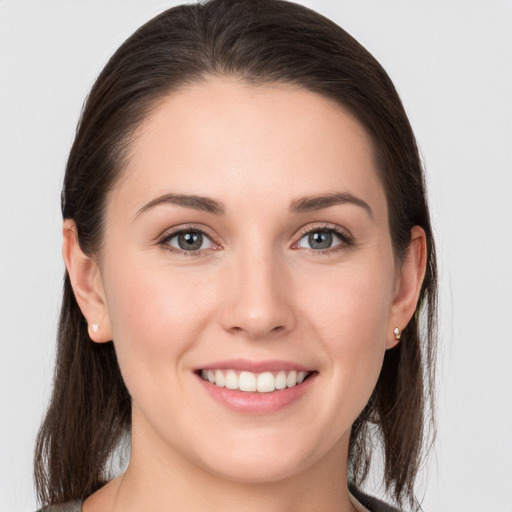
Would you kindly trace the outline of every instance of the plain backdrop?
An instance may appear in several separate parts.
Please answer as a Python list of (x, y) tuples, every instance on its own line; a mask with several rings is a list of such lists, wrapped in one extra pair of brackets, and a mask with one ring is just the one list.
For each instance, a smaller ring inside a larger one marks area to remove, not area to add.
[[(512, 1), (311, 0), (302, 2), (335, 20), (367, 47), (386, 68), (400, 93), (418, 139), (427, 172), (430, 200), (437, 237), (441, 271), (440, 338), (438, 381), (438, 441), (421, 474), (419, 490), (426, 512), (512, 512), (512, 200)], [(32, 479), (32, 455), (35, 436), (49, 396), (63, 269), (60, 254), (60, 224), (59, 197), (63, 171), (83, 100), (95, 78), (112, 53), (139, 25), (175, 2), (157, 0), (75, 1), (47, 1), (0, 0), (0, 479), (0, 512), (33, 512), (36, 508)]]

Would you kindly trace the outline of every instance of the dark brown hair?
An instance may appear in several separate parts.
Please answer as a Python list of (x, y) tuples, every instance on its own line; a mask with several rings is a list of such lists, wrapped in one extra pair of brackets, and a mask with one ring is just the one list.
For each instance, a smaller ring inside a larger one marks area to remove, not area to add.
[[(376, 436), (380, 436), (384, 450), (384, 480), (389, 493), (399, 503), (414, 502), (414, 483), (424, 444), (424, 427), (432, 416), (437, 278), (435, 252), (426, 198), (422, 168), (415, 139), (397, 92), (385, 71), (367, 50), (336, 24), (303, 6), (281, 0), (215, 0), (169, 9), (141, 27), (117, 50), (97, 79), (86, 102), (68, 160), (62, 195), (62, 217), (75, 220), (80, 246), (87, 255), (96, 255), (101, 243), (106, 198), (123, 169), (123, 161), (138, 126), (163, 97), (177, 89), (212, 76), (229, 76), (252, 84), (292, 83), (330, 98), (351, 111), (372, 137), (389, 208), (389, 226), (397, 262), (401, 261), (409, 245), (412, 226), (422, 226), (427, 236), (427, 269), (415, 315), (402, 333), (401, 343), (386, 353), (381, 373), (369, 403), (353, 425), (350, 442), (349, 471), (351, 482), (359, 486), (367, 476)], [(53, 396), (38, 435), (35, 453), (35, 479), (39, 500), (44, 504), (56, 504), (75, 499), (84, 499), (106, 483), (106, 464), (124, 434), (131, 431), (131, 400), (121, 376), (112, 342), (99, 345), (90, 341), (85, 320), (77, 304), (66, 273), (59, 330)]]

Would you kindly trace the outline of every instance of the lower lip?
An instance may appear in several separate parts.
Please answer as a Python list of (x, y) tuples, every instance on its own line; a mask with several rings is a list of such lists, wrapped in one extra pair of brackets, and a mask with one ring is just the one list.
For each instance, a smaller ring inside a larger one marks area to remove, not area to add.
[(297, 401), (308, 391), (316, 377), (318, 373), (313, 373), (303, 382), (293, 387), (266, 393), (252, 392), (245, 392), (238, 390), (233, 390), (223, 387), (219, 387), (205, 380), (197, 374), (200, 383), (213, 399), (229, 409), (239, 413), (252, 414), (270, 414), (282, 410)]

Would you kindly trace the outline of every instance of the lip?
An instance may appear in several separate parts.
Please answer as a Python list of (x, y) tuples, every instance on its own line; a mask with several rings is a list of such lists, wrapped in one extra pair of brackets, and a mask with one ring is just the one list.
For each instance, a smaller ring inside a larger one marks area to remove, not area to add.
[[(302, 365), (290, 362), (274, 360), (270, 361), (252, 361), (243, 359), (219, 361), (200, 367), (194, 373), (198, 382), (211, 398), (223, 407), (240, 414), (253, 415), (266, 415), (279, 412), (300, 400), (310, 389), (319, 373)], [(249, 371), (255, 373), (284, 370), (307, 371), (311, 373), (305, 381), (292, 387), (274, 391), (269, 393), (247, 392), (220, 387), (205, 380), (199, 374), (199, 370), (212, 370), (214, 369), (231, 369), (237, 371)]]
[(313, 369), (293, 362), (282, 360), (274, 360), (256, 361), (245, 359), (233, 359), (220, 361), (195, 368), (194, 372), (198, 372), (201, 370), (216, 370), (214, 369), (225, 370), (232, 369), (236, 371), (248, 371), (254, 373), (262, 373), (268, 371), (278, 371), (280, 370), (293, 371), (291, 370), (313, 372)]

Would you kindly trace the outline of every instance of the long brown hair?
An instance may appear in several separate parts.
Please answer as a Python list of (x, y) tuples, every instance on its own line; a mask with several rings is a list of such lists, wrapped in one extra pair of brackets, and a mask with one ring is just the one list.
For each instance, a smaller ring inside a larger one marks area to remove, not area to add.
[[(210, 76), (233, 76), (250, 83), (282, 82), (295, 84), (334, 100), (352, 112), (372, 137), (390, 212), (389, 226), (396, 258), (399, 263), (408, 249), (412, 226), (422, 226), (427, 238), (427, 269), (414, 317), (403, 331), (401, 342), (385, 355), (383, 367), (371, 399), (352, 427), (348, 473), (353, 484), (360, 485), (368, 474), (376, 436), (380, 436), (384, 450), (384, 480), (390, 495), (399, 503), (414, 502), (414, 482), (425, 443), (424, 426), (433, 418), (432, 407), (437, 302), (437, 277), (435, 251), (420, 159), (412, 129), (391, 79), (370, 53), (335, 23), (302, 6), (284, 0), (212, 0), (200, 4), (180, 6), (165, 11), (137, 30), (113, 55), (95, 83), (86, 102), (68, 160), (62, 194), (62, 217), (75, 220), (80, 246), (87, 255), (96, 255), (101, 243), (106, 198), (123, 169), (123, 161), (138, 126), (162, 97), (177, 89)], [(35, 479), (39, 500), (44, 504), (57, 504), (74, 499), (84, 499), (107, 482), (106, 464), (124, 434), (131, 432), (131, 400), (121, 376), (113, 343), (92, 343), (66, 273), (59, 329), (53, 396), (38, 435), (35, 452)]]

